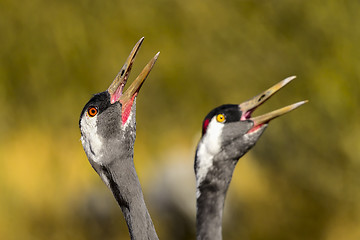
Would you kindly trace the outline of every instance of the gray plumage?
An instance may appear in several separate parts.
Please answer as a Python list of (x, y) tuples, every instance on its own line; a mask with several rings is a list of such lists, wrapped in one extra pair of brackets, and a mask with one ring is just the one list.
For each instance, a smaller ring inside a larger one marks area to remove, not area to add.
[(136, 136), (136, 98), (142, 85), (157, 59), (159, 53), (147, 64), (140, 74), (128, 88), (124, 93), (123, 90), (126, 84), (134, 60), (144, 38), (141, 38), (134, 47), (124, 65), (110, 86), (106, 91), (96, 94), (90, 99), (83, 109), (80, 116), (79, 125), (81, 133), (81, 141), (89, 161), (92, 166), (112, 192), (124, 215), (127, 224), (131, 239), (136, 240), (141, 240), (145, 239), (154, 240), (158, 239), (154, 226), (144, 200), (142, 189), (135, 169), (133, 160), (134, 152), (134, 144)]
[[(249, 135), (245, 134), (253, 127), (252, 121), (240, 121), (240, 117), (230, 122), (225, 123), (221, 131), (220, 139), (220, 149), (212, 157), (212, 162), (211, 167), (209, 167), (203, 180), (197, 183), (198, 192), (197, 197), (197, 212), (196, 217), (197, 239), (216, 240), (222, 239), (222, 220), (224, 204), (227, 191), (232, 178), (233, 172), (240, 157), (244, 155), (247, 151), (253, 147), (267, 126)], [(208, 129), (200, 141), (198, 145), (195, 157), (195, 174), (198, 175), (201, 160), (202, 161), (207, 161), (207, 159), (203, 159), (199, 152), (199, 148), (207, 141), (205, 140), (213, 129)], [(210, 119), (210, 121), (215, 121), (216, 113), (223, 113), (225, 109), (221, 105), (218, 109)], [(238, 107), (233, 108), (229, 105), (233, 112), (230, 111), (226, 114), (236, 115), (236, 111), (240, 111)]]
[(305, 101), (299, 102), (252, 119), (251, 115), (254, 110), (268, 99), (280, 89), (296, 77), (289, 77), (260, 94), (249, 100), (239, 105), (231, 104), (222, 105), (210, 111), (203, 121), (203, 127), (202, 136), (198, 144), (195, 156), (194, 170), (195, 170), (197, 190), (197, 197), (196, 204), (197, 208), (196, 221), (197, 234), (196, 235), (198, 240), (218, 240), (222, 239), (222, 218), (225, 199), (228, 188), (231, 181), (234, 169), (239, 159), (254, 146), (268, 125), (269, 121), (290, 111), (307, 102)]
[[(136, 101), (135, 99), (131, 109), (131, 113), (126, 125), (122, 125), (121, 120), (121, 104), (117, 102), (113, 104), (103, 104), (110, 101), (110, 96), (107, 92), (103, 92), (94, 96), (86, 105), (83, 109), (87, 109), (90, 106), (97, 106), (99, 110), (96, 121), (96, 127), (98, 136), (102, 141), (102, 146), (98, 152), (92, 151), (91, 140), (92, 136), (87, 136), (87, 132), (82, 131), (84, 128), (86, 111), (83, 111), (80, 120), (80, 126), (84, 148), (89, 161), (106, 185), (110, 188), (124, 215), (129, 231), (131, 239), (158, 239), (153, 223), (145, 204), (141, 187), (134, 165), (133, 159), (134, 151), (134, 145), (136, 134)], [(90, 146), (88, 151), (86, 144)]]

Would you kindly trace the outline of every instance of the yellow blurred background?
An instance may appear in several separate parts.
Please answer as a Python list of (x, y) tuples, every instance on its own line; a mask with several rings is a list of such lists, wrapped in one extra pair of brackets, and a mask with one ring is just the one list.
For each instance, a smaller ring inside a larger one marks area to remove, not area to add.
[(308, 98), (309, 103), (289, 114), (273, 121), (255, 147), (239, 161), (229, 190), (225, 207), (223, 239), (285, 240), (292, 239), (356, 240), (360, 238), (360, 94), (360, 1), (300, 1), (210, 0), (96, 1), (92, 0), (62, 1), (26, 0), (22, 1), (0, 0), (0, 100), (2, 107), (0, 122), (0, 239), (56, 240), (61, 239), (128, 239), (128, 232), (121, 212), (110, 192), (90, 166), (81, 146), (78, 121), (81, 110), (92, 94), (105, 90), (118, 72), (134, 44), (144, 35), (145, 40), (135, 62), (130, 82), (157, 51), (162, 53), (137, 99), (137, 140), (135, 146), (135, 163), (148, 205), (160, 239), (195, 239), (195, 180), (193, 172), (193, 161), (196, 144), (199, 139), (203, 117), (213, 108), (224, 103), (239, 103), (250, 98), (288, 76), (297, 75), (296, 79), (257, 111), (256, 115)]

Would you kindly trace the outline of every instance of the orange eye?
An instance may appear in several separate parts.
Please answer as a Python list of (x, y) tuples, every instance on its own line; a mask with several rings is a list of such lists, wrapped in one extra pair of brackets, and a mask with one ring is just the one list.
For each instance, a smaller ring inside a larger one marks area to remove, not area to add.
[(216, 116), (216, 120), (221, 123), (225, 121), (225, 116), (223, 114), (219, 114)]
[(89, 107), (87, 112), (90, 117), (93, 117), (98, 113), (98, 109), (95, 107)]

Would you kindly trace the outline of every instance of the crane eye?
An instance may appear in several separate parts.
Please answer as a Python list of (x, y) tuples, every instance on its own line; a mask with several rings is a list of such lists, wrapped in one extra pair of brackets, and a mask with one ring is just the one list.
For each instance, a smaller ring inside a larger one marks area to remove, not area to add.
[(90, 117), (93, 117), (98, 113), (98, 109), (95, 107), (89, 107), (87, 112)]
[(224, 114), (219, 114), (216, 116), (216, 120), (221, 123), (225, 121), (225, 117)]

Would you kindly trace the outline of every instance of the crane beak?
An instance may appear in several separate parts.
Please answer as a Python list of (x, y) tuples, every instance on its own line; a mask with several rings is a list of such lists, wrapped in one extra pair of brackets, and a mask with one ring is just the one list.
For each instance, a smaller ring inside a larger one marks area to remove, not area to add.
[(134, 81), (128, 88), (120, 97), (119, 101), (124, 105), (125, 105), (128, 103), (136, 96), (140, 89), (143, 83), (147, 77), (154, 65), (160, 53), (159, 51), (149, 62), (144, 68), (142, 71)]
[(138, 51), (145, 37), (142, 37), (135, 45), (129, 55), (126, 61), (120, 71), (115, 78), (107, 90), (110, 95), (110, 99), (111, 105), (118, 101), (122, 104), (122, 120), (123, 124), (126, 122), (130, 114), (130, 111), (135, 98), (140, 90), (141, 87), (150, 72), (158, 57), (160, 52), (155, 55), (145, 67), (139, 75), (134, 81), (128, 88), (124, 93), (123, 91), (126, 84), (134, 61)]
[(138, 93), (143, 83), (147, 77), (155, 63), (160, 53), (159, 51), (150, 61), (144, 68), (137, 78), (134, 81), (129, 87), (124, 94), (121, 95), (119, 101), (122, 105), (122, 124), (124, 125), (127, 121), (128, 117), (129, 118), (132, 107), (134, 100)]
[(142, 37), (135, 45), (129, 55), (126, 61), (121, 69), (107, 90), (112, 98), (110, 100), (112, 105), (114, 103), (118, 101), (119, 101), (120, 98), (122, 94), (124, 88), (127, 82), (129, 75), (131, 71), (132, 65), (134, 61), (138, 51), (144, 39), (144, 37)]
[(285, 114), (291, 111), (308, 102), (307, 100), (296, 103), (265, 114), (260, 116), (255, 117), (251, 117), (252, 112), (254, 112), (256, 108), (262, 104), (278, 91), (286, 85), (291, 81), (297, 77), (293, 76), (287, 78), (276, 84), (262, 93), (245, 102), (241, 103), (239, 106), (242, 113), (241, 120), (251, 120), (255, 125), (250, 129), (248, 133), (252, 132), (258, 129), (265, 124), (269, 123), (273, 119)]

